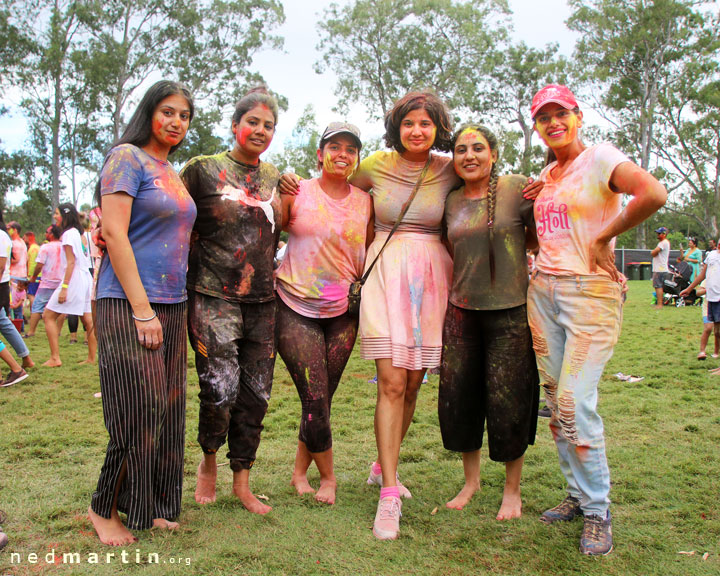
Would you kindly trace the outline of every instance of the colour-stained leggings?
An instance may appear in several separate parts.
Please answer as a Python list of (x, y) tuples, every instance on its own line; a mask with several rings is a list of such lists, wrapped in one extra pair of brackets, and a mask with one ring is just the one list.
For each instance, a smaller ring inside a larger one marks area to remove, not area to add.
[(305, 444), (310, 453), (324, 452), (332, 447), (330, 416), (332, 399), (353, 349), (357, 333), (357, 319), (345, 314), (331, 318), (309, 318), (295, 312), (278, 298), (277, 336), (278, 352), (285, 363), (298, 392), (302, 406), (299, 440)]
[(104, 419), (110, 437), (96, 492), (92, 496), (91, 509), (104, 518), (110, 518), (115, 491), (122, 468), (126, 463), (126, 476), (119, 490), (118, 510), (127, 514), (127, 528), (143, 530), (151, 528), (154, 518), (174, 519), (180, 515), (184, 462), (187, 347), (186, 327), (187, 307), (185, 302), (174, 304), (151, 304), (163, 328), (163, 344), (158, 350), (150, 350), (140, 345), (128, 300), (104, 298), (97, 301), (96, 318), (99, 370)]
[(541, 383), (544, 388), (546, 402), (551, 411), (550, 427), (557, 447), (561, 469), (568, 483), (568, 494), (578, 499), (584, 514), (604, 516), (609, 506), (610, 476), (606, 458), (603, 422), (597, 411), (598, 385), (606, 363), (611, 357), (618, 338), (622, 321), (621, 289), (619, 284), (604, 276), (552, 276), (535, 271), (528, 292), (528, 315)]

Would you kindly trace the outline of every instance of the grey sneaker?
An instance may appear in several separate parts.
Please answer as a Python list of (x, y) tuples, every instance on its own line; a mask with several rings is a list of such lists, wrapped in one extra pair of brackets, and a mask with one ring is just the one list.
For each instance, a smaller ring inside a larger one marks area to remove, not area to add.
[(609, 555), (613, 548), (612, 527), (611, 515), (609, 510), (605, 518), (597, 515), (584, 516), (584, 524), (579, 547), (580, 551), (586, 555)]
[(538, 410), (538, 416), (544, 418), (550, 418), (552, 414), (550, 409), (547, 405)]
[(547, 524), (551, 524), (555, 522), (564, 521), (572, 521), (575, 517), (583, 515), (582, 513), (579, 500), (572, 496), (568, 496), (558, 505), (545, 511), (540, 517), (540, 521)]
[(0, 386), (3, 387), (7, 387), (19, 382), (25, 379), (29, 376), (25, 370), (21, 368), (21, 370), (16, 372), (10, 372), (7, 377), (4, 381)]

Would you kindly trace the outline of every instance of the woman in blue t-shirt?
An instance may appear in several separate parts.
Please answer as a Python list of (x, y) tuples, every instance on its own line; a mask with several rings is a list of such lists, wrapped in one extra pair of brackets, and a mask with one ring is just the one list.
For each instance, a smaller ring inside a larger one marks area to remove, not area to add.
[[(97, 285), (96, 323), (99, 353), (99, 371), (105, 422), (110, 438), (102, 471), (88, 513), (101, 542), (122, 547), (137, 540), (128, 529), (176, 528), (181, 504), (184, 449), (187, 346), (186, 331), (186, 273), (190, 236), (196, 215), (196, 206), (167, 158), (183, 141), (195, 108), (189, 90), (177, 82), (159, 81), (146, 92), (123, 135), (107, 155), (97, 189), (102, 199), (103, 235), (108, 250), (102, 262)], [(127, 513), (127, 528), (121, 521), (117, 511)]]

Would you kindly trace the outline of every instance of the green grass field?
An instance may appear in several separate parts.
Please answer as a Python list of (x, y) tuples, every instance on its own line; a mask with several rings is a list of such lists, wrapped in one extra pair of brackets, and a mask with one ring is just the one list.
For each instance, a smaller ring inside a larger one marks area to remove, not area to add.
[[(140, 542), (126, 549), (126, 556), (99, 543), (85, 513), (102, 464), (106, 442), (96, 368), (76, 365), (87, 354), (83, 344), (70, 345), (62, 336), (62, 369), (35, 368), (28, 380), (0, 392), (0, 507), (9, 515), (4, 527), (11, 541), (0, 555), (0, 574), (150, 574), (355, 575), (395, 574), (448, 575), (481, 574), (526, 575), (720, 575), (720, 377), (708, 375), (707, 370), (720, 364), (719, 360), (696, 361), (701, 325), (701, 308), (651, 309), (649, 281), (631, 282), (622, 336), (601, 383), (600, 413), (604, 417), (612, 482), (615, 551), (606, 558), (584, 558), (577, 550), (582, 521), (548, 527), (537, 521), (538, 514), (564, 497), (564, 484), (546, 421), (540, 422), (536, 444), (527, 451), (523, 480), (524, 517), (503, 524), (493, 520), (501, 499), (505, 467), (484, 460), (482, 490), (464, 511), (449, 511), (443, 506), (463, 485), (461, 458), (442, 449), (436, 414), (437, 375), (422, 389), (415, 420), (401, 452), (400, 475), (415, 497), (404, 504), (400, 540), (378, 543), (370, 533), (379, 492), (364, 482), (376, 451), (372, 425), (376, 387), (366, 381), (374, 375), (374, 364), (353, 355), (333, 404), (334, 444), (338, 482), (337, 504), (330, 507), (296, 496), (289, 482), (294, 457), (300, 403), (282, 362), (278, 360), (272, 398), (257, 462), (250, 477), (255, 492), (266, 495), (274, 510), (264, 518), (247, 513), (231, 495), (231, 472), (227, 466), (220, 468), (218, 501), (204, 508), (194, 503), (195, 472), (201, 453), (195, 441), (197, 429), (198, 389), (192, 358), (189, 363), (184, 507), (178, 532), (139, 532)], [(43, 327), (29, 344), (38, 367), (49, 356)], [(632, 384), (614, 378), (617, 371), (645, 378)], [(80, 564), (63, 563), (63, 553), (78, 553)], [(317, 486), (318, 476), (313, 467), (309, 480)]]

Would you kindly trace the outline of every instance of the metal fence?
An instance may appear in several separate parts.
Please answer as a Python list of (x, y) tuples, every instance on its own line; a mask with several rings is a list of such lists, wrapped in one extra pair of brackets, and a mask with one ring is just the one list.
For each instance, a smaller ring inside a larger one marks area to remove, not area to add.
[[(617, 269), (625, 274), (630, 280), (646, 280), (651, 278), (651, 266), (652, 258), (650, 249), (615, 249), (615, 262)], [(669, 263), (675, 263), (677, 258), (684, 253), (679, 250), (670, 250)]]

